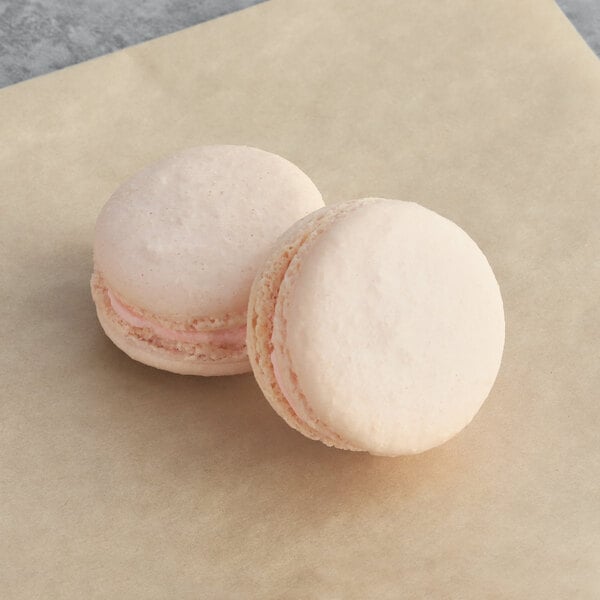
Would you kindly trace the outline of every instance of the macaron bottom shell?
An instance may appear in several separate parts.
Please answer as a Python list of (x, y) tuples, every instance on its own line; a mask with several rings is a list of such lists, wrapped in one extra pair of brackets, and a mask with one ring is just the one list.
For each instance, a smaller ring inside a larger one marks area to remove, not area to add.
[[(339, 218), (362, 204), (358, 203), (352, 206), (340, 205), (338, 209), (327, 207), (314, 212), (292, 226), (279, 240), (274, 251), (255, 280), (250, 294), (247, 331), (247, 346), (249, 358), (256, 380), (266, 398), (278, 415), (284, 419), (287, 424), (309, 438), (339, 449), (361, 451), (334, 432), (331, 426), (311, 414), (311, 409), (299, 386), (294, 373), (290, 371), (285, 378), (294, 382), (284, 391), (281, 384), (284, 377), (283, 369), (278, 367), (273, 336), (276, 309), (279, 298), (279, 288), (293, 260), (302, 249), (307, 250), (314, 241)], [(310, 423), (301, 415), (310, 415)], [(282, 351), (282, 344), (278, 344), (277, 351)], [(299, 411), (299, 403), (302, 407)]]
[(217, 376), (242, 374), (250, 371), (250, 364), (247, 357), (245, 344), (214, 344), (207, 340), (200, 342), (179, 341), (156, 335), (156, 332), (146, 327), (136, 327), (125, 321), (115, 310), (111, 301), (111, 295), (108, 288), (99, 274), (94, 272), (91, 282), (91, 290), (99, 321), (105, 333), (114, 344), (131, 358), (152, 367), (183, 375)]

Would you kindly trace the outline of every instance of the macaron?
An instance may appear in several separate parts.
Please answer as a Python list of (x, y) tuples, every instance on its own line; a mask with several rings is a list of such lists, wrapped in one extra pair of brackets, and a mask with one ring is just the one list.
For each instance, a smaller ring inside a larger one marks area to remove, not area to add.
[(130, 357), (147, 365), (181, 374), (222, 375), (243, 373), (250, 370), (246, 347), (246, 313), (250, 288), (257, 270), (275, 241), (290, 225), (323, 205), (321, 194), (309, 178), (299, 168), (280, 156), (251, 147), (219, 145), (187, 149), (142, 170), (117, 189), (102, 209), (96, 223), (94, 245), (94, 269), (91, 281), (92, 294), (100, 323), (108, 337)]
[(415, 203), (369, 197), (326, 207), (304, 218), (281, 237), (257, 275), (250, 294), (247, 335), (248, 352), (256, 379), (270, 404), (289, 425), (310, 438), (338, 448), (389, 456), (419, 453), (446, 442), (465, 427), (477, 413), (492, 388), (501, 363), (505, 332), (503, 305), (499, 287), (489, 263), (477, 245), (457, 224)]

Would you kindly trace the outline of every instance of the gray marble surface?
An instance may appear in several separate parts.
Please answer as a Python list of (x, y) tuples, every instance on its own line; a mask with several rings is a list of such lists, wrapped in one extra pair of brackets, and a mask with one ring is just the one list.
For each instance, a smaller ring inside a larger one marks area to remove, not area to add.
[(556, 0), (558, 4), (594, 52), (600, 57), (600, 0)]
[[(0, 0), (0, 87), (5, 86), (181, 29), (252, 5), (265, 0)], [(594, 51), (600, 56), (600, 0), (557, 0), (562, 9)]]
[(258, 3), (264, 0), (0, 0), (0, 87), (8, 85), (74, 64), (138, 43), (188, 27)]

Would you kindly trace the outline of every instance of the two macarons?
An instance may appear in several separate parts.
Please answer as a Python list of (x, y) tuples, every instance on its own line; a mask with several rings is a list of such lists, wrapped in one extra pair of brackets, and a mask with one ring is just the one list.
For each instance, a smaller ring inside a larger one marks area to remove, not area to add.
[(208, 146), (189, 149), (142, 170), (116, 190), (98, 216), (94, 245), (94, 269), (91, 285), (99, 321), (109, 338), (134, 360), (180, 374), (227, 375), (252, 371), (270, 404), (288, 424), (310, 438), (335, 447), (391, 456), (425, 451), (450, 439), (471, 421), (490, 392), (500, 366), (504, 342), (504, 316), (500, 290), (487, 259), (472, 239), (453, 222), (415, 203), (375, 198), (349, 201), (325, 207), (320, 193), (307, 175), (289, 161), (259, 149), (237, 146)]

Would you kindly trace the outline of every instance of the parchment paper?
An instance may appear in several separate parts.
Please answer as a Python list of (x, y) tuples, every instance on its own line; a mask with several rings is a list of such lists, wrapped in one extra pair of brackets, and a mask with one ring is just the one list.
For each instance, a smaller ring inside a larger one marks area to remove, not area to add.
[[(257, 7), (0, 92), (1, 327), (0, 582), (1, 598), (174, 598), (409, 599), (554, 598), (600, 598), (600, 233), (600, 64), (551, 0), (453, 1), (273, 0)], [(94, 217), (114, 187), (141, 166), (185, 146), (210, 143), (251, 144), (286, 156), (312, 176), (329, 203), (370, 194), (415, 200), (459, 222), (484, 249), (500, 281), (507, 315), (507, 346), (497, 385), (474, 423), (450, 443), (420, 456), (390, 459), (331, 450), (292, 431), (270, 409), (251, 376), (208, 379), (170, 375), (132, 362), (102, 336), (88, 290)]]

